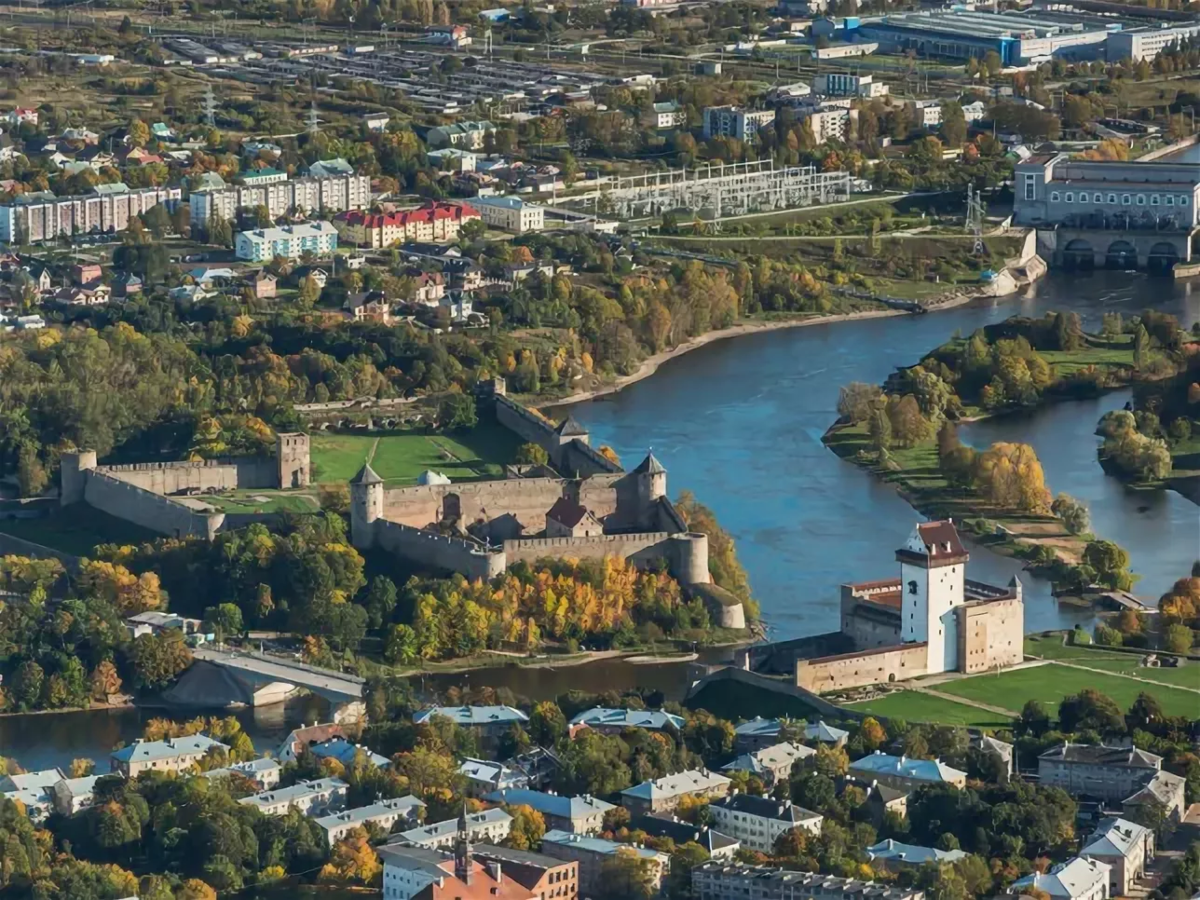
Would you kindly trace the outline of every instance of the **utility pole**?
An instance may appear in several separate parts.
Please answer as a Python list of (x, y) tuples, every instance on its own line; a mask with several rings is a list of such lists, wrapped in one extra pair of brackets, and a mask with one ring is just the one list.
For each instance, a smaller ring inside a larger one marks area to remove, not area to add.
[(213, 89), (210, 82), (206, 87), (204, 102), (204, 107), (207, 124), (211, 127), (215, 127), (215, 122), (216, 104)]
[(310, 109), (307, 121), (307, 130), (310, 135), (316, 135), (320, 130), (320, 121), (318, 117), (315, 99), (311, 103)]

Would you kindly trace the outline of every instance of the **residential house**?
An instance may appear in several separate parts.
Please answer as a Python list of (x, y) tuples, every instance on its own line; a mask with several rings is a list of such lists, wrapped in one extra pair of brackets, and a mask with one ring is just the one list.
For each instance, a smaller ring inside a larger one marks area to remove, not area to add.
[(900, 887), (882, 883), (762, 866), (742, 865), (711, 859), (694, 867), (692, 871), (692, 896), (697, 900), (746, 900), (747, 896), (759, 900), (923, 900), (925, 894), (918, 889)]
[(468, 150), (480, 150), (484, 148), (487, 135), (495, 133), (497, 127), (489, 121), (469, 121), (430, 128), (426, 134), (425, 140), (428, 147), (435, 150), (444, 147), (452, 147)]
[(803, 736), (806, 741), (816, 742), (836, 747), (844, 746), (849, 736), (849, 732), (845, 730), (828, 725), (823, 720), (819, 720), (815, 723), (806, 723), (803, 728)]
[(335, 736), (323, 741), (310, 745), (310, 751), (318, 760), (333, 759), (347, 767), (353, 765), (360, 753), (363, 759), (369, 764), (379, 768), (388, 768), (391, 764), (391, 760), (387, 757), (372, 751), (369, 747), (351, 742), (342, 736)]
[[(411, 828), (393, 836), (394, 843), (429, 849), (448, 849), (453, 847), (465, 820), (461, 817)], [(466, 830), (470, 840), (486, 843), (499, 842), (507, 838), (511, 830), (512, 816), (500, 806), (465, 815)]]
[(14, 128), (18, 127), (22, 124), (27, 123), (36, 126), (39, 120), (39, 111), (35, 108), (26, 108), (18, 107), (3, 114), (2, 118), (4, 122)]
[(1110, 865), (1099, 860), (1076, 857), (1066, 862), (1053, 866), (1045, 873), (1037, 873), (1015, 880), (1010, 887), (1008, 892), (1018, 895), (1028, 895), (1035, 888), (1055, 900), (1109, 900)]
[(346, 733), (343, 726), (337, 723), (314, 724), (295, 729), (287, 735), (274, 755), (284, 764), (295, 761), (304, 752), (314, 746), (336, 738), (346, 738)]
[(761, 797), (735, 791), (732, 794), (708, 804), (713, 828), (739, 841), (744, 848), (770, 854), (779, 835), (796, 827), (813, 834), (820, 834), (823, 816), (794, 804), (789, 800), (778, 800), (768, 797)]
[(470, 758), (466, 758), (459, 768), (459, 774), (466, 779), (466, 791), (469, 796), (478, 797), (500, 790), (529, 787), (529, 778), (523, 771), (513, 768), (501, 762)]
[(874, 781), (861, 781), (851, 777), (843, 779), (843, 786), (852, 785), (862, 789), (866, 795), (866, 806), (871, 824), (878, 829), (882, 826), (889, 812), (904, 819), (907, 814), (907, 801), (910, 791), (896, 788)]
[(342, 158), (334, 158), (334, 159), (318, 161), (311, 164), (307, 170), (307, 176), (316, 178), (354, 174), (354, 167)]
[(547, 538), (571, 538), (599, 536), (604, 533), (603, 525), (593, 513), (577, 502), (567, 497), (560, 497), (546, 514), (546, 526), (545, 533)]
[(779, 737), (782, 726), (781, 719), (765, 719), (756, 715), (753, 719), (743, 722), (735, 727), (735, 749), (740, 753), (746, 753), (761, 749), (779, 743)]
[(1120, 802), (1141, 790), (1161, 769), (1162, 757), (1139, 749), (1073, 743), (1068, 741), (1041, 754), (1038, 759), (1039, 782), (1044, 785), (1061, 788), (1073, 796), (1083, 796), (1111, 802)]
[(52, 796), (54, 807), (60, 814), (69, 816), (89, 807), (93, 804), (95, 787), (99, 779), (103, 777), (113, 777), (109, 775), (93, 775), (76, 778), (63, 778), (54, 784), (52, 790)]
[(131, 744), (110, 754), (110, 767), (112, 772), (131, 779), (144, 771), (180, 772), (189, 770), (211, 750), (222, 750), (228, 752), (229, 746), (201, 734), (155, 741), (136, 740)]
[(545, 228), (544, 208), (527, 202), (517, 197), (505, 196), (494, 196), (490, 197), (475, 197), (473, 203), (487, 225), (515, 234), (522, 234), (541, 231)]
[(343, 308), (353, 321), (362, 321), (366, 320), (375, 321), (385, 324), (390, 324), (392, 320), (392, 305), (383, 291), (370, 291), (348, 294), (343, 304)]
[(942, 107), (940, 102), (936, 100), (926, 99), (924, 100), (910, 100), (908, 103), (914, 123), (920, 127), (931, 129), (940, 127), (942, 119)]
[(521, 711), (509, 706), (465, 706), (455, 707), (433, 707), (414, 714), (414, 723), (420, 725), (435, 716), (447, 717), (458, 726), (474, 730), (485, 740), (496, 739), (503, 735), (513, 723), (523, 726), (528, 725), (528, 716)]
[(328, 283), (330, 276), (328, 272), (322, 268), (318, 267), (313, 267), (299, 275), (301, 282), (306, 278), (311, 277), (313, 281), (320, 290), (324, 290)]
[(316, 819), (316, 824), (326, 832), (328, 842), (331, 847), (356, 828), (373, 825), (389, 833), (398, 823), (405, 822), (416, 822), (425, 804), (415, 797), (409, 795), (403, 797), (384, 800), (365, 806), (326, 815)]
[(121, 272), (113, 281), (113, 290), (117, 297), (129, 297), (141, 293), (144, 287), (142, 278), (131, 272)]
[(1123, 816), (1137, 816), (1138, 808), (1147, 803), (1161, 804), (1169, 820), (1175, 822), (1181, 821), (1186, 811), (1186, 778), (1165, 771), (1157, 771), (1142, 789), (1122, 801)]
[(575, 900), (579, 894), (579, 864), (574, 861), (565, 861), (543, 854), (487, 844), (472, 847), (473, 858), (484, 863), (499, 863), (504, 877), (514, 880), (536, 897), (557, 900)]
[(475, 153), (456, 147), (446, 147), (439, 150), (430, 151), (426, 155), (428, 160), (440, 170), (463, 173), (474, 172), (479, 157)]
[(572, 718), (569, 724), (569, 730), (572, 737), (582, 728), (591, 728), (605, 734), (618, 734), (628, 728), (634, 728), (675, 734), (682, 730), (685, 723), (682, 717), (659, 710), (648, 710), (618, 709), (596, 707), (581, 712)]
[(654, 102), (651, 109), (647, 114), (646, 120), (654, 129), (663, 130), (686, 126), (687, 120), (687, 113), (676, 101)]
[(969, 124), (985, 119), (988, 113), (986, 104), (982, 100), (977, 100), (971, 103), (962, 105), (962, 109), (966, 122)]
[(891, 871), (896, 872), (906, 869), (917, 869), (927, 864), (940, 865), (944, 863), (950, 864), (965, 858), (968, 854), (960, 850), (945, 850), (902, 843), (889, 838), (866, 849), (870, 863), (875, 863)]
[(371, 132), (381, 133), (385, 131), (391, 120), (389, 115), (385, 113), (370, 113), (363, 116), (363, 123), (367, 130)]
[(694, 769), (649, 780), (620, 792), (622, 804), (633, 816), (674, 811), (686, 797), (705, 799), (722, 797), (727, 793), (731, 782), (729, 778), (705, 769)]
[(1100, 822), (1096, 830), (1084, 845), (1080, 853), (1083, 858), (1098, 860), (1110, 866), (1109, 897), (1129, 896), (1137, 881), (1146, 874), (1147, 864), (1154, 859), (1155, 835), (1151, 829), (1121, 818), (1109, 818)]
[(27, 816), (35, 822), (39, 822), (54, 810), (54, 786), (65, 778), (64, 772), (57, 768), (33, 772), (0, 777), (0, 794), (7, 799), (21, 803), (25, 808)]
[(971, 746), (988, 755), (994, 756), (999, 760), (1004, 772), (1010, 776), (1015, 774), (1015, 746), (985, 734), (980, 734), (971, 738)]
[(816, 756), (816, 752), (813, 748), (790, 742), (784, 742), (742, 754), (729, 763), (722, 767), (722, 771), (745, 771), (761, 779), (765, 785), (770, 786), (777, 782), (787, 780), (795, 763), (810, 760)]
[(334, 218), (334, 224), (345, 241), (360, 246), (378, 249), (392, 246), (405, 241), (438, 242), (457, 240), (464, 223), (482, 218), (479, 211), (464, 203), (448, 203), (434, 201), (417, 208), (388, 213), (372, 213), (356, 210), (341, 213)]
[(543, 837), (542, 853), (555, 859), (576, 862), (578, 866), (579, 893), (585, 897), (593, 894), (600, 887), (604, 863), (617, 853), (633, 854), (650, 863), (650, 882), (653, 890), (657, 891), (669, 869), (670, 856), (665, 853), (631, 844), (624, 844), (600, 838), (558, 830), (548, 830)]
[(201, 620), (187, 618), (181, 615), (153, 610), (146, 611), (126, 617), (125, 624), (131, 638), (135, 639), (145, 634), (161, 634), (168, 631), (175, 630), (182, 632), (186, 635), (198, 632), (202, 627)]
[(209, 779), (233, 776), (244, 777), (253, 783), (261, 791), (267, 791), (277, 786), (280, 779), (282, 766), (278, 760), (266, 757), (262, 757), (247, 761), (236, 763), (224, 768), (212, 769), (202, 773)]
[(288, 173), (271, 167), (265, 167), (257, 169), (252, 169), (242, 173), (240, 177), (243, 184), (250, 186), (258, 186), (288, 181)]
[(276, 297), (278, 279), (270, 272), (264, 269), (259, 269), (250, 273), (245, 279), (246, 283), (253, 292), (256, 299), (271, 299)]
[(410, 269), (404, 274), (412, 281), (414, 288), (412, 299), (413, 303), (429, 306), (438, 306), (445, 295), (445, 277), (439, 272), (427, 272), (416, 269)]
[(910, 791), (927, 784), (950, 784), (960, 788), (966, 785), (966, 773), (949, 766), (939, 760), (914, 759), (903, 756), (898, 757), (877, 751), (853, 762), (848, 766), (851, 774), (863, 780), (870, 780), (902, 790)]
[(588, 795), (573, 797), (525, 789), (511, 789), (494, 792), (483, 798), (489, 802), (500, 803), (510, 806), (526, 804), (543, 815), (547, 828), (579, 834), (591, 834), (599, 832), (602, 828), (604, 815), (608, 810), (613, 809), (614, 805)]
[(345, 805), (347, 784), (339, 778), (324, 778), (311, 781), (302, 781), (288, 787), (270, 790), (243, 798), (238, 802), (256, 808), (265, 815), (272, 816), (285, 815), (292, 807), (309, 816), (318, 817), (340, 809)]
[(80, 143), (87, 145), (95, 145), (99, 143), (100, 137), (98, 133), (82, 128), (66, 128), (60, 136), (64, 141)]
[(471, 858), (465, 852), (462, 857), (455, 856), (446, 875), (423, 888), (414, 896), (416, 900), (539, 900), (532, 892), (515, 880), (505, 876), (502, 865), (496, 862), (482, 863)]
[(632, 827), (654, 838), (669, 838), (678, 846), (688, 843), (695, 843), (702, 847), (713, 859), (733, 859), (741, 845), (738, 840), (708, 826), (699, 826), (672, 816), (647, 815), (636, 819)]
[(100, 280), (102, 276), (102, 268), (97, 264), (77, 264), (71, 267), (71, 278), (74, 283), (81, 286), (96, 282)]

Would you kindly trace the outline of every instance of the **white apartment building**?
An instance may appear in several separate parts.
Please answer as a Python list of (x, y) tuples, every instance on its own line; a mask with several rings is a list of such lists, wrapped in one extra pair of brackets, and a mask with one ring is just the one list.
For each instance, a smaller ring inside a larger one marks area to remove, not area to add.
[(415, 821), (426, 804), (409, 794), (403, 797), (380, 801), (370, 805), (327, 815), (316, 819), (316, 823), (325, 831), (331, 847), (356, 828), (372, 824), (388, 832), (400, 821)]
[(0, 776), (0, 795), (10, 800), (20, 802), (25, 808), (27, 816), (34, 822), (39, 822), (54, 810), (54, 786), (64, 779), (64, 773), (59, 769), (55, 768), (16, 775)]
[(673, 101), (656, 102), (652, 105), (652, 109), (647, 118), (655, 128), (661, 130), (685, 126), (687, 119), (686, 111)]
[(939, 127), (942, 121), (942, 108), (940, 102), (935, 100), (912, 100), (908, 105), (912, 113), (914, 122), (918, 126), (931, 129)]
[(183, 197), (180, 187), (131, 190), (122, 183), (98, 185), (92, 194), (58, 197), (47, 191), (23, 195), (0, 207), (0, 241), (8, 243), (37, 243), (65, 236), (85, 234), (115, 233), (127, 229), (129, 220), (161, 203), (172, 212)]
[(766, 853), (771, 852), (779, 835), (798, 827), (816, 836), (821, 831), (823, 816), (787, 801), (735, 792), (728, 796), (712, 802), (709, 806), (713, 829), (740, 841), (743, 847)]
[(202, 734), (154, 741), (137, 740), (132, 744), (112, 753), (110, 757), (111, 772), (129, 778), (134, 778), (144, 770), (177, 772), (186, 770), (199, 761), (211, 750), (221, 749), (227, 752), (229, 747)]
[(1147, 864), (1154, 859), (1155, 837), (1153, 831), (1141, 825), (1119, 818), (1109, 818), (1100, 822), (1096, 831), (1084, 846), (1080, 855), (1086, 859), (1098, 860), (1110, 866), (1109, 896), (1127, 896), (1138, 879), (1145, 875)]
[(263, 791), (272, 789), (279, 783), (282, 767), (278, 760), (265, 757), (234, 764), (226, 768), (212, 769), (202, 773), (209, 779), (238, 775), (247, 778)]
[(706, 769), (696, 769), (673, 774), (649, 780), (621, 791), (622, 805), (633, 815), (643, 815), (674, 810), (687, 797), (711, 798), (724, 796), (728, 792), (731, 782), (729, 778)]
[(755, 139), (760, 129), (775, 124), (776, 110), (748, 110), (733, 106), (706, 107), (704, 111), (703, 128), (703, 137), (708, 138), (720, 136), (732, 137), (742, 141)]
[(293, 807), (310, 816), (320, 816), (341, 808), (346, 799), (347, 784), (339, 778), (326, 778), (294, 784), (288, 787), (264, 792), (243, 798), (238, 802), (258, 808), (264, 815), (274, 816), (286, 814)]
[(1146, 785), (1161, 768), (1162, 757), (1136, 748), (1122, 748), (1066, 742), (1041, 754), (1038, 759), (1039, 781), (1043, 785), (1061, 788), (1073, 796), (1087, 796), (1112, 802), (1119, 802), (1129, 797)]
[(819, 95), (833, 97), (854, 97), (868, 99), (885, 96), (889, 93), (888, 85), (875, 81), (872, 75), (860, 75), (848, 73), (823, 73), (815, 76), (812, 82), (812, 91)]
[(783, 742), (740, 755), (721, 769), (726, 772), (745, 771), (759, 778), (768, 786), (788, 778), (795, 763), (814, 758), (817, 752), (813, 748), (793, 742)]
[(488, 226), (517, 234), (540, 231), (544, 229), (544, 207), (527, 203), (516, 197), (501, 196), (497, 197), (475, 197), (473, 203)]
[[(452, 848), (459, 834), (459, 821), (457, 817), (407, 830), (395, 836), (396, 843), (435, 850)], [(497, 807), (466, 815), (467, 832), (471, 841), (479, 843), (498, 844), (508, 837), (511, 830), (512, 816), (502, 808)]]
[(384, 900), (407, 900), (438, 880), (452, 876), (455, 870), (455, 859), (448, 854), (422, 847), (410, 847), (393, 844), (387, 844), (376, 849), (383, 865), (382, 892)]
[(258, 262), (267, 262), (278, 256), (295, 260), (308, 251), (315, 256), (329, 256), (337, 249), (338, 235), (333, 225), (327, 222), (318, 221), (309, 223), (243, 232), (237, 234), (235, 242), (235, 255), (240, 259)]
[(237, 185), (191, 192), (189, 200), (191, 220), (194, 225), (201, 227), (215, 216), (231, 221), (239, 208), (265, 207), (273, 220), (295, 211), (329, 211), (336, 212), (369, 208), (371, 201), (370, 177), (351, 173), (289, 179), (264, 183)]
[(962, 109), (965, 120), (968, 124), (976, 122), (986, 118), (988, 111), (986, 104), (982, 100), (977, 100), (971, 103), (962, 105)]
[(848, 109), (835, 107), (818, 109), (797, 109), (796, 118), (798, 122), (807, 122), (817, 143), (822, 144), (832, 140), (844, 141), (848, 138), (851, 114)]
[(1054, 866), (1045, 873), (1036, 873), (1014, 881), (1008, 891), (1016, 895), (1028, 894), (1031, 889), (1037, 889), (1047, 894), (1053, 900), (1109, 900), (1110, 865), (1098, 860), (1077, 857)]

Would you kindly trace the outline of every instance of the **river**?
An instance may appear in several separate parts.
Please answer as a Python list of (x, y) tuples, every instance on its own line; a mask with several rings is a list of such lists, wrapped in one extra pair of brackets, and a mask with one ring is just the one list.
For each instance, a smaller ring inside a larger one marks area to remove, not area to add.
[[(1017, 314), (1040, 315), (1049, 310), (1078, 311), (1087, 329), (1097, 329), (1103, 312), (1134, 314), (1149, 306), (1177, 315), (1186, 326), (1200, 319), (1200, 288), (1137, 274), (1100, 272), (1084, 275), (1053, 274), (1024, 296), (985, 301), (929, 315), (833, 323), (763, 333), (712, 343), (667, 363), (652, 377), (607, 398), (575, 405), (571, 412), (591, 430), (593, 445), (611, 444), (629, 467), (638, 463), (650, 446), (667, 468), (671, 494), (689, 487), (733, 535), (772, 638), (787, 638), (837, 629), (840, 583), (892, 576), (896, 569), (893, 554), (919, 516), (896, 492), (825, 449), (820, 438), (835, 418), (839, 386), (854, 380), (877, 383), (950, 337)], [(1096, 461), (1094, 429), (1101, 412), (1122, 406), (1129, 392), (1118, 392), (1096, 400), (1065, 403), (1027, 415), (1008, 416), (963, 428), (964, 439), (978, 445), (1003, 438), (1031, 443), (1040, 455), (1050, 489), (1067, 491), (1089, 503), (1095, 533), (1127, 547), (1139, 580), (1135, 592), (1153, 600), (1191, 567), (1200, 535), (1197, 508), (1174, 492), (1134, 492), (1103, 474)], [(127, 710), (0, 718), (0, 755), (13, 756), (27, 768), (64, 766), (79, 755), (103, 760), (113, 743), (135, 739), (152, 712)], [(686, 687), (685, 665), (634, 666), (616, 660), (555, 670), (508, 667), (423, 679), (427, 689), (458, 683), (505, 685), (524, 696), (549, 697), (573, 687), (593, 691), (649, 686), (677, 698)], [(1018, 573), (1025, 583), (1027, 631), (1064, 627), (1092, 618), (1088, 611), (1057, 605), (1046, 582), (1029, 577), (1015, 561), (975, 547), (968, 569), (971, 578), (1003, 584)], [(311, 702), (244, 713), (239, 717), (260, 751), (274, 748), (289, 728), (318, 714)]]

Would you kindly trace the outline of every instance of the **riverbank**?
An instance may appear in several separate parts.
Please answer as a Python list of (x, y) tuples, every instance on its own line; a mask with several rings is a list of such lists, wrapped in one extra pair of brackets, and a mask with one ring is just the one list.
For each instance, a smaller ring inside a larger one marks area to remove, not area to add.
[[(758, 321), (745, 321), (722, 330), (709, 332), (686, 341), (669, 350), (662, 351), (646, 358), (634, 373), (619, 377), (601, 387), (538, 403), (539, 408), (546, 409), (584, 402), (613, 394), (654, 374), (663, 364), (714, 342), (750, 335), (815, 325), (909, 316), (917, 313), (896, 309), (879, 309), (827, 315), (813, 315), (802, 318)], [(981, 297), (995, 295), (969, 289), (960, 288), (939, 297), (927, 306), (926, 313), (956, 308)]]

